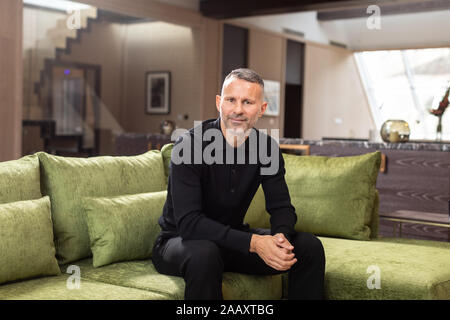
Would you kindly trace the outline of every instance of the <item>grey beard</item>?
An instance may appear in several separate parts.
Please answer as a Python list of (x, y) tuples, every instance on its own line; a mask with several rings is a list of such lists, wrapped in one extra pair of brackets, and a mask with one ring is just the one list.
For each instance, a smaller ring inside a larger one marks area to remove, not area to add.
[[(228, 129), (227, 127), (225, 137), (227, 141), (230, 145), (236, 146), (240, 146), (241, 144), (245, 142), (246, 139), (249, 135), (251, 131), (251, 128), (244, 131), (242, 128), (232, 129)], [(236, 140), (236, 145), (235, 143)]]

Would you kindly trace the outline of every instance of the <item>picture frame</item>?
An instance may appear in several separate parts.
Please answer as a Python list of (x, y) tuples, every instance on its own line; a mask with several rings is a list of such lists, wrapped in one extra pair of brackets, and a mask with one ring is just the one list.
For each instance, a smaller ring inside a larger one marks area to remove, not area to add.
[(170, 112), (171, 81), (171, 75), (170, 71), (150, 71), (146, 73), (146, 108), (145, 110), (147, 114), (169, 114)]
[(264, 80), (264, 101), (267, 101), (268, 105), (266, 110), (264, 114), (266, 116), (279, 116), (280, 110), (280, 81)]

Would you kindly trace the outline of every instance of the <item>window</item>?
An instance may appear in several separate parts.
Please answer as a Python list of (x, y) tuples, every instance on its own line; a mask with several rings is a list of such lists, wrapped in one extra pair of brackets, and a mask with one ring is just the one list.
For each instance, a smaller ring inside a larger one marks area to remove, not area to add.
[[(441, 101), (450, 85), (450, 48), (434, 48), (432, 49), (373, 51), (359, 52), (355, 54), (374, 118), (378, 129), (380, 129), (383, 122), (389, 119), (401, 119), (407, 121), (411, 129), (410, 140), (436, 140), (436, 131), (439, 118), (429, 113), (429, 109), (437, 109)], [(446, 111), (442, 117), (442, 140), (450, 140), (450, 111)]]

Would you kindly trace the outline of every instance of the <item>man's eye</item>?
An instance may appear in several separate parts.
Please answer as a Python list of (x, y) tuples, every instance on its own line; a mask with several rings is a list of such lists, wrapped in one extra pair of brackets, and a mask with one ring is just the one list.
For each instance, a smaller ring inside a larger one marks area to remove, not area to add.
[(229, 103), (230, 102), (233, 102), (234, 100), (234, 98), (228, 98)]

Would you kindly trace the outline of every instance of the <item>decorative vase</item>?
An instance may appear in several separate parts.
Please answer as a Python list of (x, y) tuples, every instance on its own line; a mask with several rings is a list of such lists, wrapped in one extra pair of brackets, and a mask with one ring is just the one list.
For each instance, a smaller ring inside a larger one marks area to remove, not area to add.
[(171, 135), (171, 134), (175, 129), (175, 124), (173, 121), (169, 120), (163, 120), (161, 124), (161, 133), (167, 135)]
[(388, 120), (383, 123), (380, 132), (383, 141), (388, 142), (394, 143), (399, 142), (405, 142), (409, 141), (410, 128), (407, 122), (403, 120)]

